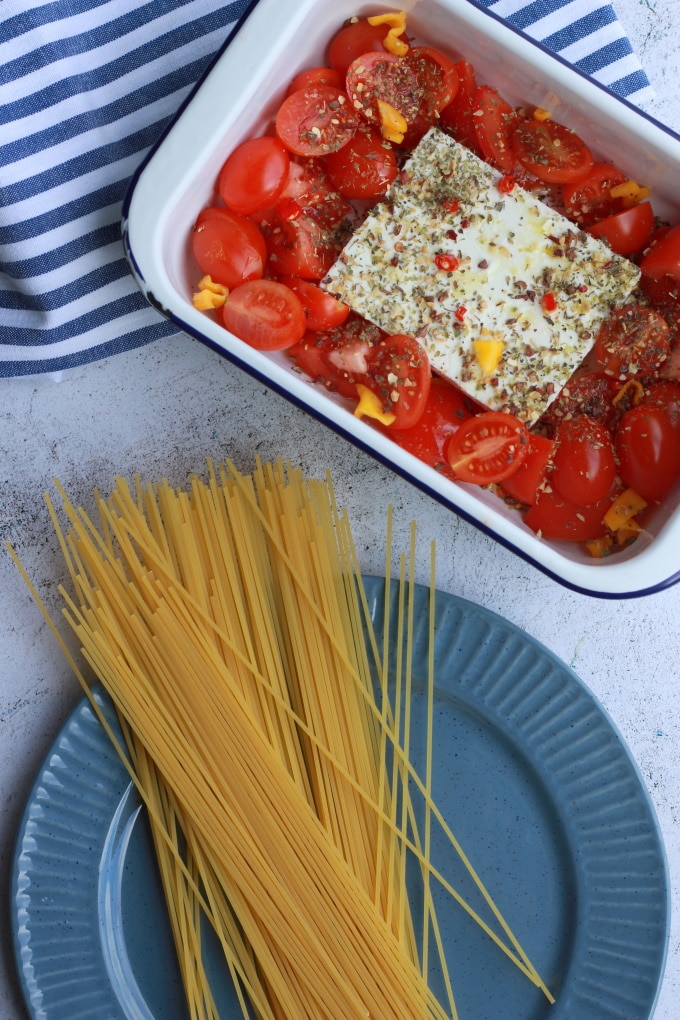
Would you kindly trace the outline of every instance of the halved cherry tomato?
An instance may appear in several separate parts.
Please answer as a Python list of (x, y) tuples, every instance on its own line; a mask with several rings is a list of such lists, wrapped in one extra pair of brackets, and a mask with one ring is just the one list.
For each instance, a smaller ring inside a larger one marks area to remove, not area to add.
[(661, 501), (680, 476), (680, 438), (666, 413), (657, 406), (640, 404), (623, 415), (615, 436), (615, 446), (622, 478), (625, 485), (633, 489), (649, 503)]
[(577, 182), (564, 183), (562, 193), (566, 215), (582, 227), (587, 227), (600, 220), (621, 211), (624, 207), (622, 198), (614, 198), (611, 194), (611, 188), (628, 181), (627, 175), (613, 165), (602, 162), (595, 162), (585, 178)]
[(536, 501), (540, 487), (545, 480), (546, 472), (554, 446), (554, 441), (538, 433), (530, 432), (528, 440), (528, 450), (525, 458), (516, 471), (500, 482), (500, 487), (505, 495), (525, 505), (533, 505)]
[(375, 199), (385, 194), (389, 186), (396, 177), (398, 172), (397, 161), (394, 151), (376, 130), (358, 130), (346, 146), (336, 153), (330, 154), (325, 161), (330, 179), (340, 194), (348, 198), (359, 199)]
[(288, 87), (286, 95), (290, 95), (299, 90), (318, 85), (328, 85), (340, 90), (344, 88), (344, 75), (342, 75), (335, 69), (323, 66), (320, 66), (301, 70), (291, 81)]
[(583, 507), (566, 499), (549, 487), (539, 490), (535, 504), (529, 507), (524, 516), (524, 520), (528, 527), (545, 539), (575, 542), (585, 542), (604, 536), (608, 531), (603, 519), (613, 500), (622, 486), (616, 482), (611, 491), (599, 502), (589, 507)]
[(322, 156), (339, 149), (354, 135), (359, 123), (359, 119), (343, 90), (327, 85), (316, 85), (293, 92), (283, 101), (276, 115), (276, 133), (283, 144), (289, 151), (301, 156)]
[(549, 476), (549, 483), (559, 495), (581, 506), (590, 506), (601, 501), (609, 492), (616, 477), (617, 471), (613, 444), (609, 431), (595, 419), (582, 416), (559, 423), (555, 433), (555, 444)]
[(452, 102), (459, 90), (460, 82), (455, 63), (443, 52), (431, 46), (412, 46), (403, 59), (410, 65), (420, 86), (422, 98), (419, 114), (426, 119), (434, 120), (444, 108)]
[(668, 356), (670, 349), (670, 330), (664, 318), (655, 310), (642, 305), (625, 305), (613, 311), (601, 326), (596, 338), (594, 353), (598, 363), (606, 374), (623, 381), (635, 376), (654, 373)]
[(455, 63), (456, 72), (459, 80), (459, 88), (451, 103), (442, 109), (439, 122), (440, 126), (456, 140), (465, 145), (476, 153), (480, 153), (473, 117), (478, 86), (475, 71), (473, 65), (464, 59)]
[(262, 278), (267, 255), (265, 239), (257, 224), (219, 205), (202, 210), (197, 219), (192, 235), (192, 248), (194, 257), (203, 274), (210, 275), (213, 281), (232, 289), (247, 281)]
[(421, 416), (415, 425), (405, 430), (398, 430), (393, 426), (383, 429), (398, 445), (438, 471), (453, 477), (445, 457), (445, 450), (448, 440), (464, 421), (471, 417), (470, 402), (463, 392), (446, 380), (432, 376), (429, 394)]
[(473, 124), (480, 150), (484, 158), (498, 168), (510, 172), (515, 167), (516, 159), (510, 140), (511, 134), (518, 116), (514, 108), (501, 97), (497, 90), (488, 85), (481, 85), (478, 89), (474, 101)]
[(286, 276), (280, 278), (280, 282), (289, 287), (300, 299), (307, 317), (307, 329), (313, 331), (325, 331), (339, 326), (347, 319), (350, 310), (348, 306), (327, 293), (310, 281), (299, 277)]
[(332, 67), (344, 78), (351, 63), (364, 54), (372, 51), (385, 53), (384, 41), (389, 31), (389, 25), (370, 25), (367, 19), (357, 19), (346, 24), (338, 31), (331, 41), (328, 50), (328, 60)]
[(258, 280), (245, 283), (230, 292), (223, 308), (223, 321), (226, 328), (246, 343), (260, 350), (281, 350), (289, 347), (301, 340), (306, 328), (306, 317), (300, 300), (289, 288), (280, 283), (269, 280)]
[(288, 152), (281, 142), (275, 137), (264, 136), (246, 140), (235, 149), (225, 162), (218, 177), (218, 191), (225, 204), (233, 211), (242, 215), (248, 215), (275, 203), (283, 191), (288, 177), (290, 158)]
[(358, 113), (370, 122), (377, 124), (381, 123), (378, 101), (385, 102), (403, 116), (407, 122), (414, 120), (419, 111), (422, 99), (422, 90), (412, 67), (404, 60), (392, 54), (371, 52), (363, 54), (350, 65), (346, 77), (346, 85), (350, 103)]
[(590, 234), (607, 242), (615, 253), (624, 256), (629, 256), (641, 251), (646, 247), (649, 242), (654, 226), (654, 214), (650, 203), (646, 201), (637, 205), (609, 216), (590, 225), (587, 229)]
[(642, 259), (640, 266), (642, 273), (657, 280), (667, 275), (680, 281), (680, 223), (670, 229), (656, 240)]
[(620, 388), (619, 383), (612, 377), (600, 372), (585, 372), (573, 375), (547, 409), (542, 418), (543, 423), (554, 427), (564, 420), (584, 415), (597, 420), (611, 431), (617, 423), (619, 416), (616, 406), (613, 402)]
[(488, 411), (475, 416), (464, 423), (448, 441), (446, 453), (447, 461), (458, 480), (483, 485), (502, 481), (514, 472), (524, 460), (528, 452), (529, 433), (525, 425), (514, 416), (503, 412)]
[(422, 415), (428, 398), (431, 382), (431, 370), (429, 358), (420, 344), (410, 336), (403, 334), (395, 334), (382, 339), (371, 349), (365, 385), (380, 399), (384, 413), (395, 415), (395, 419), (390, 427), (401, 430), (408, 429), (415, 425)]
[(357, 398), (357, 383), (366, 381), (372, 349), (386, 336), (378, 327), (355, 315), (351, 314), (345, 323), (332, 330), (306, 334), (301, 341), (289, 349), (288, 353), (296, 367), (329, 390), (350, 398)]
[(512, 133), (512, 145), (517, 160), (540, 180), (552, 183), (564, 183), (578, 181), (586, 177), (594, 163), (593, 156), (584, 141), (573, 131), (558, 122), (551, 120), (541, 120), (519, 118)]

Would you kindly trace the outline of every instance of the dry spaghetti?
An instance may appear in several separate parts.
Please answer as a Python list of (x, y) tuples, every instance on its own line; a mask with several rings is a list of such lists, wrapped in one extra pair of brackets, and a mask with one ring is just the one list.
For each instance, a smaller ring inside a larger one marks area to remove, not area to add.
[[(193, 478), (187, 491), (119, 479), (109, 500), (97, 496), (99, 520), (96, 524), (59, 489), (69, 525), (65, 530), (48, 500), (74, 590), (64, 594), (66, 618), (81, 644), (83, 655), (108, 692), (122, 720), (128, 765), (148, 809), (191, 1016), (211, 1020), (218, 1016), (202, 961), (201, 916), (207, 917), (220, 941), (245, 1017), (247, 1001), (264, 1020), (361, 1018), (442, 1020), (458, 1016), (430, 888), (438, 882), (456, 898), (532, 982), (549, 994), (449, 831), (431, 796), (433, 666), (430, 670), (426, 779), (416, 776), (409, 759), (413, 572), (400, 565), (396, 677), (388, 677), (386, 647), (377, 648), (348, 521), (336, 506), (329, 477), (320, 483), (279, 462), (259, 465), (250, 477), (231, 466), (209, 467), (207, 483)], [(474, 913), (429, 862), (432, 825), (441, 825), (482, 891), (502, 935)], [(407, 855), (417, 863), (422, 882), (422, 931), (416, 932), (407, 890)], [(438, 1001), (427, 982), (434, 957), (444, 977), (445, 1002)], [(426, 804), (424, 831), (418, 831), (410, 790), (415, 784)]]

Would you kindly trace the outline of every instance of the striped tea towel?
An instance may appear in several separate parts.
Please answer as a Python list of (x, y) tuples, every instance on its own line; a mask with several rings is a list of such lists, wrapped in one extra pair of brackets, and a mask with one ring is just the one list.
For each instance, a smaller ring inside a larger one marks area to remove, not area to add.
[[(178, 330), (145, 302), (130, 273), (122, 248), (120, 230), (121, 205), (130, 177), (250, 3), (243, 0), (1, 0), (0, 11), (0, 376), (53, 374), (170, 336)], [(609, 4), (589, 13), (586, 0), (496, 0), (479, 1), (523, 30), (533, 34), (620, 93), (634, 99), (645, 89), (645, 79)]]
[(616, 93), (640, 105), (653, 97), (653, 91), (611, 4), (590, 0), (534, 0), (528, 3), (524, 0), (477, 0), (478, 5), (488, 9), (551, 50), (558, 53), (576, 67)]

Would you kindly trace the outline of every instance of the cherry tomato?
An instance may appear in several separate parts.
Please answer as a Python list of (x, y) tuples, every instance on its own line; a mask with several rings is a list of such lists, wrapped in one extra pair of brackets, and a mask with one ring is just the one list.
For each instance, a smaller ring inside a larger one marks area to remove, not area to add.
[[(280, 209), (278, 214), (284, 218), (293, 219), (298, 208), (312, 216), (321, 224), (329, 228), (337, 227), (352, 215), (352, 207), (347, 199), (341, 196), (333, 186), (320, 161), (306, 160), (301, 162), (292, 162), (289, 169), (289, 176), (281, 196), (281, 201), (290, 200), (288, 218)], [(271, 218), (277, 214), (275, 210), (268, 210), (264, 218)]]
[(459, 90), (460, 82), (455, 63), (445, 54), (436, 48), (428, 46), (412, 46), (403, 59), (412, 69), (419, 84), (422, 97), (419, 115), (425, 119), (432, 121), (440, 114), (441, 110), (452, 102)]
[(378, 101), (389, 104), (409, 122), (417, 116), (423, 96), (418, 80), (411, 66), (404, 60), (392, 54), (371, 52), (363, 54), (352, 63), (347, 71), (346, 85), (351, 105), (368, 121), (377, 124), (381, 123)]
[(215, 206), (202, 210), (197, 219), (192, 235), (193, 255), (202, 273), (210, 275), (213, 281), (232, 289), (247, 281), (262, 278), (267, 254), (264, 236), (255, 223), (227, 209)]
[(291, 81), (288, 87), (286, 95), (290, 95), (299, 90), (318, 85), (324, 85), (331, 86), (339, 90), (343, 89), (344, 85), (344, 75), (342, 75), (335, 69), (323, 66), (301, 70)]
[(660, 502), (680, 476), (680, 439), (669, 418), (660, 408), (652, 405), (640, 404), (623, 415), (615, 436), (615, 445), (621, 476), (625, 485), (633, 489), (649, 503)]
[(665, 319), (676, 336), (680, 330), (680, 278), (676, 278), (667, 274), (662, 275), (656, 278), (643, 273), (640, 279), (639, 287), (651, 304)]
[(653, 309), (640, 305), (625, 305), (613, 311), (601, 326), (596, 339), (594, 350), (596, 360), (605, 373), (623, 381), (635, 376), (653, 373), (668, 356), (670, 349), (670, 330), (664, 318)]
[(433, 375), (431, 381), (429, 394), (421, 416), (415, 425), (405, 430), (399, 430), (392, 426), (384, 430), (398, 445), (425, 463), (443, 473), (453, 477), (445, 457), (445, 450), (448, 439), (472, 413), (467, 398), (459, 389), (443, 379)]
[(401, 430), (412, 428), (422, 415), (428, 398), (431, 382), (431, 370), (429, 358), (419, 343), (411, 337), (403, 334), (394, 334), (383, 339), (371, 349), (367, 376), (364, 384), (380, 399), (384, 412), (396, 416), (390, 427)]
[(343, 238), (335, 229), (329, 228), (312, 214), (300, 208), (291, 212), (286, 211), (274, 217), (265, 229), (266, 248), (272, 268), (278, 274), (298, 276), (310, 280), (318, 280), (324, 277), (337, 258), (343, 246)]
[(680, 437), (680, 382), (669, 380), (663, 380), (650, 386), (640, 401), (640, 405), (657, 407), (665, 413), (676, 431)]
[(299, 277), (288, 276), (280, 278), (280, 282), (289, 287), (299, 298), (304, 308), (307, 319), (307, 329), (313, 331), (325, 331), (341, 325), (347, 318), (349, 314), (349, 307), (321, 289), (310, 281)]
[(387, 52), (383, 43), (389, 31), (389, 25), (370, 25), (367, 19), (359, 19), (343, 26), (332, 39), (328, 49), (328, 60), (332, 67), (344, 78), (350, 65), (359, 57), (366, 53), (374, 51), (383, 53)]
[(552, 183), (564, 183), (578, 181), (586, 177), (594, 162), (591, 152), (581, 138), (574, 132), (565, 126), (553, 120), (540, 120), (519, 118), (512, 133), (512, 145), (517, 160), (540, 180)]
[(619, 413), (613, 401), (619, 390), (619, 383), (612, 377), (600, 372), (585, 372), (573, 376), (563, 388), (544, 414), (542, 420), (546, 424), (554, 427), (564, 420), (584, 415), (597, 420), (611, 431), (618, 421)]
[(566, 499), (549, 487), (539, 490), (535, 504), (529, 507), (524, 516), (524, 520), (528, 527), (545, 539), (575, 542), (585, 542), (604, 536), (608, 531), (603, 519), (620, 487), (617, 483), (600, 502), (587, 507), (581, 506)]
[(680, 281), (680, 224), (670, 229), (656, 240), (642, 259), (640, 266), (642, 273), (657, 280), (667, 275)]
[(600, 502), (610, 490), (617, 473), (613, 443), (609, 431), (595, 419), (584, 416), (560, 422), (555, 433), (555, 445), (549, 477), (550, 484), (559, 495), (581, 506), (589, 506)]
[(328, 155), (326, 165), (331, 182), (342, 196), (355, 199), (373, 199), (383, 196), (397, 175), (398, 170), (396, 157), (393, 149), (377, 131), (359, 130), (351, 140), (339, 152)]
[(335, 329), (314, 333), (307, 333), (300, 342), (289, 349), (288, 353), (296, 367), (329, 390), (354, 399), (357, 395), (357, 382), (366, 383), (372, 348), (385, 338), (385, 334), (376, 326), (351, 313), (345, 323)]
[(629, 256), (644, 249), (648, 243), (654, 227), (654, 215), (650, 202), (643, 202), (637, 205), (609, 216), (589, 226), (588, 231), (591, 235), (606, 241), (615, 253), (624, 256)]
[(512, 106), (501, 97), (497, 90), (487, 85), (481, 85), (477, 91), (474, 103), (473, 123), (479, 147), (485, 160), (498, 168), (509, 172), (514, 168), (516, 161), (510, 138), (518, 115)]
[(478, 87), (475, 71), (473, 65), (464, 59), (455, 63), (456, 72), (459, 80), (459, 88), (452, 101), (441, 111), (439, 123), (443, 130), (447, 131), (456, 140), (465, 145), (476, 153), (480, 154), (479, 146), (475, 129), (473, 116)]
[(283, 101), (276, 115), (276, 133), (283, 144), (289, 151), (301, 156), (322, 156), (339, 149), (348, 142), (358, 127), (359, 119), (343, 91), (328, 85), (316, 85), (293, 92)]
[(600, 220), (621, 211), (624, 207), (622, 198), (612, 198), (611, 193), (612, 188), (627, 181), (627, 175), (609, 163), (595, 162), (585, 178), (577, 182), (565, 183), (562, 188), (562, 194), (566, 215), (582, 227), (587, 227)]
[(541, 484), (545, 481), (546, 472), (554, 446), (554, 441), (538, 433), (529, 432), (528, 449), (525, 458), (516, 471), (500, 482), (500, 486), (504, 494), (525, 505), (535, 504)]
[(236, 213), (247, 215), (271, 205), (276, 202), (283, 190), (289, 173), (289, 153), (277, 138), (265, 136), (247, 140), (237, 147), (224, 163), (218, 178), (218, 191), (225, 204)]
[(292, 291), (281, 283), (269, 280), (258, 280), (244, 283), (230, 292), (223, 308), (223, 321), (226, 328), (241, 340), (258, 349), (268, 351), (285, 349), (298, 342), (304, 334), (306, 326), (306, 317), (300, 300)]
[(463, 424), (449, 440), (446, 452), (447, 461), (458, 480), (483, 485), (502, 481), (514, 472), (524, 460), (528, 452), (529, 433), (524, 424), (512, 415), (502, 412), (488, 411), (475, 416)]

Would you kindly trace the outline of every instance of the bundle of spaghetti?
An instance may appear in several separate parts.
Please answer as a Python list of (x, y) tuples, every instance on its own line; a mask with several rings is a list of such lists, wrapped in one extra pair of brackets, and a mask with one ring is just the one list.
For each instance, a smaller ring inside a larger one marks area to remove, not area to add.
[[(325, 485), (315, 491), (293, 472), (284, 486), (281, 466), (259, 471), (253, 483), (231, 471), (205, 486), (194, 481), (191, 494), (137, 487), (136, 499), (122, 481), (107, 504), (100, 500), (101, 531), (65, 500), (72, 531), (64, 542), (80, 605), (67, 595), (67, 616), (89, 661), (180, 807), (185, 826), (195, 835), (204, 863), (220, 884), (263, 976), (275, 1017), (446, 1017), (429, 989), (415, 958), (406, 891), (398, 885), (403, 847), (378, 834), (379, 742), (375, 715), (365, 709), (371, 671), (356, 623), (360, 620), (355, 578), (345, 561), (347, 534), (338, 543), (333, 532), (339, 523)], [(277, 710), (289, 696), (292, 712)]]
[[(74, 507), (58, 484), (69, 526), (64, 532), (49, 496), (47, 500), (73, 584), (74, 596), (63, 590), (65, 616), (80, 642), (84, 656), (111, 696), (121, 722), (126, 748), (120, 747), (76, 663), (71, 662), (147, 806), (192, 1020), (216, 1020), (218, 1014), (203, 963), (203, 929), (207, 918), (221, 945), (244, 1017), (250, 1016), (245, 999), (261, 1020), (379, 1016), (458, 1020), (432, 893), (435, 881), (462, 907), (535, 985), (551, 996), (475, 872), (432, 797), (434, 693), (434, 561), (431, 565), (427, 678), (427, 725), (425, 779), (416, 772), (410, 759), (414, 607), (414, 527), (408, 575), (401, 555), (395, 633), (390, 633), (391, 582), (387, 563), (382, 646), (379, 650), (346, 514), (338, 512), (330, 479), (317, 483), (278, 461), (243, 477), (232, 465), (208, 466), (207, 484), (194, 477), (187, 491), (119, 479), (108, 501), (96, 494), (99, 524)], [(436, 822), (474, 881), (502, 935), (480, 917), (430, 861), (431, 833)], [(417, 937), (407, 889), (407, 855), (420, 873), (420, 925)], [(447, 1004), (444, 1008), (427, 984), (435, 955)], [(412, 790), (425, 810), (419, 827)], [(42, 605), (47, 620), (69, 658), (70, 653)], [(40, 598), (10, 549), (38, 603)]]

